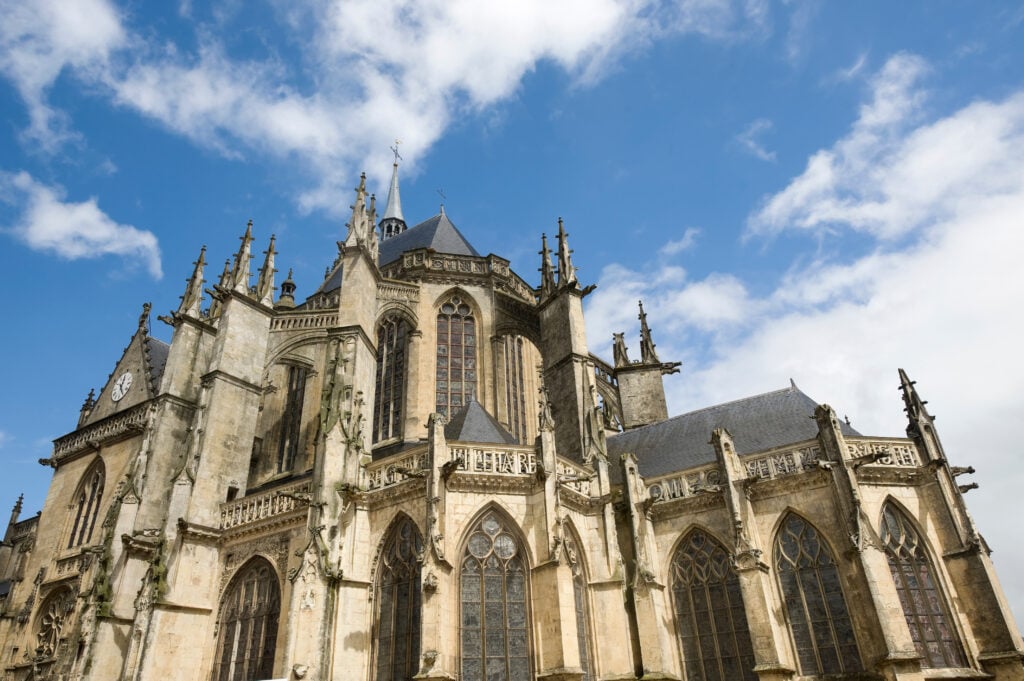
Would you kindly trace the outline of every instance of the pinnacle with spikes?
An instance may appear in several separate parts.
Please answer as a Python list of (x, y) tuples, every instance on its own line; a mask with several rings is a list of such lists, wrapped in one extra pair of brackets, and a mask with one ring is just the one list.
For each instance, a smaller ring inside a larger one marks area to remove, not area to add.
[(210, 306), (209, 315), (211, 319), (217, 317), (222, 310), (223, 306), (220, 292), (226, 291), (230, 288), (232, 279), (231, 259), (226, 259), (223, 270), (216, 288), (219, 292), (212, 293), (213, 301)]
[(645, 364), (660, 364), (660, 360), (657, 356), (655, 349), (655, 345), (652, 339), (650, 330), (647, 323), (647, 316), (642, 304), (642, 301), (638, 301), (639, 307), (639, 313), (638, 318), (641, 325), (640, 331), (641, 337), (640, 347), (641, 353), (641, 362)]
[(247, 223), (246, 231), (240, 239), (242, 243), (238, 252), (235, 257), (234, 264), (231, 273), (231, 277), (230, 286), (236, 291), (245, 294), (249, 294), (250, 264), (251, 257), (252, 230), (253, 223), (251, 219)]
[(351, 206), (352, 212), (350, 220), (348, 224), (348, 233), (344, 243), (347, 246), (354, 246), (366, 242), (368, 236), (366, 206), (366, 177), (365, 172), (360, 175), (360, 182), (356, 190), (356, 202)]
[(273, 306), (274, 276), (276, 269), (274, 268), (275, 246), (275, 236), (272, 234), (268, 248), (264, 253), (266, 257), (259, 273), (258, 281), (256, 291), (256, 296), (260, 303), (269, 306)]
[(911, 381), (904, 370), (900, 367), (899, 372), (901, 384), (900, 388), (905, 405), (905, 411), (910, 419), (915, 420), (920, 418), (933, 419), (924, 406), (928, 403), (920, 399), (915, 387), (915, 381)]
[(198, 259), (193, 263), (195, 267), (191, 276), (188, 281), (185, 292), (181, 299), (181, 303), (177, 311), (178, 315), (188, 315), (197, 319), (200, 315), (203, 293), (202, 286), (204, 282), (203, 275), (206, 263), (205, 258), (206, 248), (204, 244), (201, 249)]
[(546, 234), (542, 234), (542, 249), (539, 253), (542, 257), (541, 267), (538, 269), (541, 273), (541, 296), (549, 296), (554, 290), (556, 285), (555, 282), (554, 270), (551, 259), (551, 252), (548, 246)]
[(577, 284), (576, 270), (572, 263), (571, 258), (572, 251), (568, 245), (568, 235), (565, 231), (561, 216), (558, 220), (559, 231), (558, 236), (558, 286), (571, 286)]

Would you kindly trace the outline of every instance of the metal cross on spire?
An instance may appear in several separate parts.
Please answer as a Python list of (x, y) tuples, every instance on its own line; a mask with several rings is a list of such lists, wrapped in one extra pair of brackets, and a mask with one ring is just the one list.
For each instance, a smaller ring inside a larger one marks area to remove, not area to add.
[(394, 154), (394, 164), (397, 165), (399, 160), (405, 160), (401, 156), (399, 152), (398, 148), (401, 143), (400, 139), (395, 139), (395, 146), (389, 148)]

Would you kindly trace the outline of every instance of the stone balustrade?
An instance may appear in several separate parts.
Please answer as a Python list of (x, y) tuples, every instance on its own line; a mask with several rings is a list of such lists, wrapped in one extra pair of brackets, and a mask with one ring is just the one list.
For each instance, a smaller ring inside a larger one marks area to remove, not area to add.
[(721, 474), (717, 462), (688, 471), (655, 477), (647, 481), (647, 487), (650, 497), (656, 501), (661, 502), (693, 496), (700, 493), (718, 491), (721, 483)]
[(888, 439), (859, 437), (846, 439), (849, 458), (859, 458), (867, 456), (875, 457), (873, 464), (887, 466), (913, 467), (920, 465), (915, 446), (912, 441), (905, 439)]
[(428, 462), (427, 452), (425, 448), (417, 452), (406, 453), (371, 463), (366, 469), (367, 477), (367, 489), (371, 491), (390, 487), (411, 478), (420, 476), (426, 473)]
[(271, 323), (271, 331), (306, 329), (326, 328), (338, 326), (338, 313), (334, 312), (296, 315), (291, 314), (279, 316), (274, 318)]
[(225, 530), (239, 527), (289, 513), (308, 504), (301, 496), (309, 494), (310, 484), (307, 480), (301, 483), (272, 490), (261, 494), (249, 496), (221, 504), (221, 518), (220, 529)]
[(821, 450), (816, 440), (802, 443), (783, 449), (775, 450), (766, 454), (747, 457), (742, 457), (748, 478), (772, 479), (797, 473), (817, 467), (817, 463), (821, 456)]

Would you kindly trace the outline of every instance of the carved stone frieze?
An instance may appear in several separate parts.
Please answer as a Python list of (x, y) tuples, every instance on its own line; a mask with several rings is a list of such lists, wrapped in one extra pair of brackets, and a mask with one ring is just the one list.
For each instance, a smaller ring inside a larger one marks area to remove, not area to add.
[(83, 450), (94, 449), (104, 444), (141, 433), (144, 429), (152, 407), (151, 403), (144, 403), (123, 412), (114, 415), (56, 440), (54, 444), (53, 460), (55, 464)]

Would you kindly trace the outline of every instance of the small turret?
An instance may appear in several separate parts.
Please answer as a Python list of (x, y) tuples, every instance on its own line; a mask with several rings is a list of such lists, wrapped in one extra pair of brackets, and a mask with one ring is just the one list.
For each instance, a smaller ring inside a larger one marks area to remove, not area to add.
[(289, 269), (287, 277), (280, 287), (281, 294), (275, 306), (275, 309), (292, 309), (296, 306), (294, 297), (296, 286), (293, 280), (293, 270)]
[(250, 266), (251, 254), (252, 232), (253, 221), (249, 219), (246, 230), (244, 234), (240, 239), (242, 243), (238, 252), (235, 257), (234, 264), (231, 270), (231, 275), (230, 286), (237, 292), (248, 295), (249, 293)]
[(393, 167), (393, 171), (384, 214), (380, 222), (381, 240), (386, 240), (404, 232), (407, 228), (402, 211), (398, 178), (398, 162), (401, 158), (398, 152), (398, 140), (395, 146), (391, 148), (395, 156)]
[(256, 296), (260, 303), (269, 306), (273, 305), (274, 275), (277, 271), (274, 267), (275, 247), (275, 236), (272, 234), (268, 248), (264, 253), (265, 259), (259, 273), (258, 281), (256, 291)]
[(192, 275), (187, 281), (187, 286), (176, 314), (190, 316), (196, 318), (200, 318), (203, 293), (203, 274), (206, 263), (205, 258), (206, 246), (203, 245), (198, 258), (194, 263), (194, 269)]

